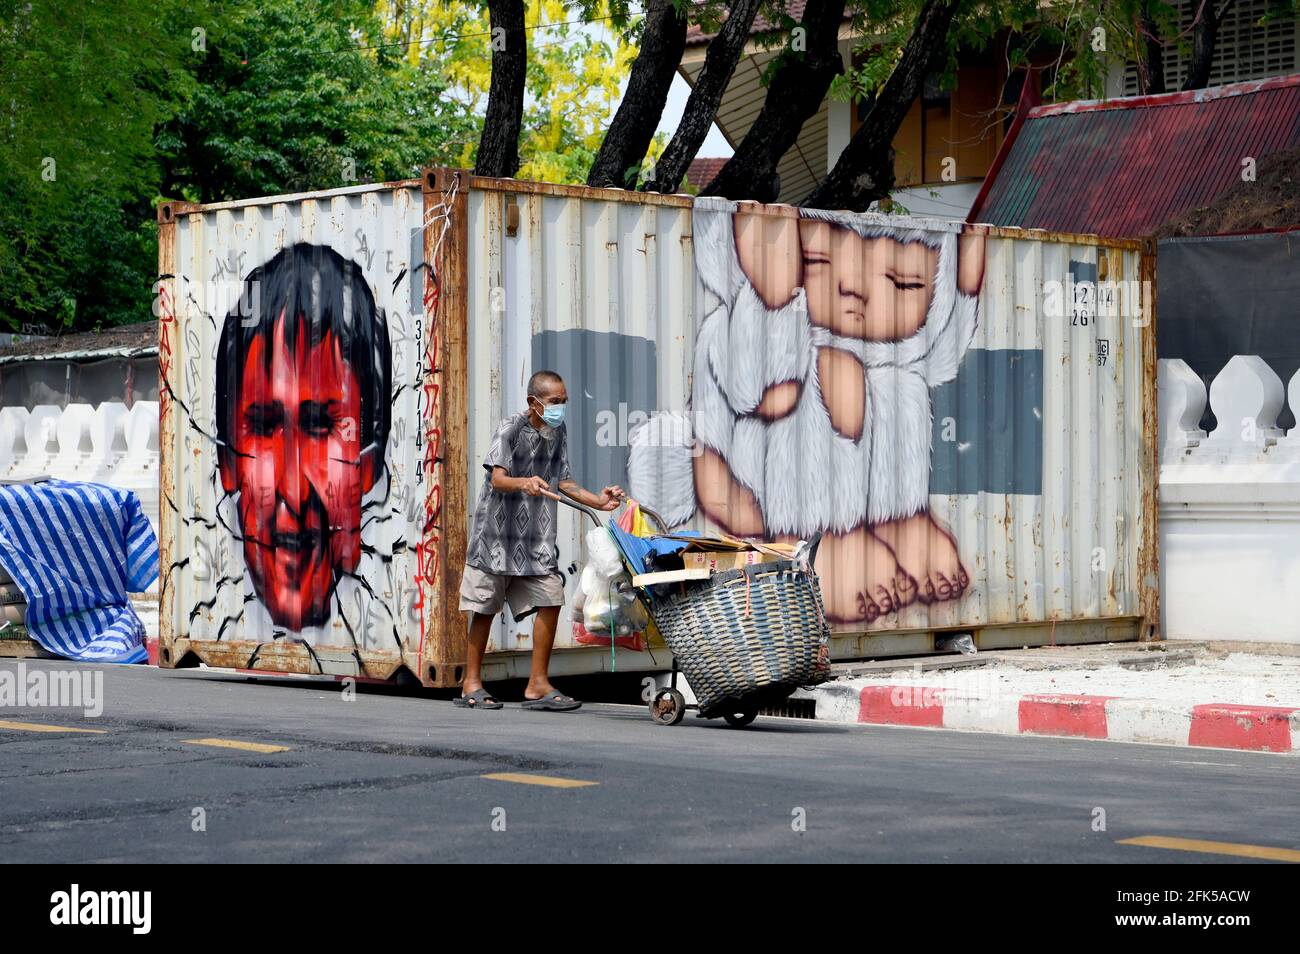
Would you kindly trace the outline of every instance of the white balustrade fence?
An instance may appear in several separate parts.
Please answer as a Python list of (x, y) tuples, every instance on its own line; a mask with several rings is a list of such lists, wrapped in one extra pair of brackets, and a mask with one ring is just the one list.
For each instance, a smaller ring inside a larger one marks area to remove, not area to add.
[(1286, 385), (1261, 357), (1237, 355), (1213, 379), (1207, 395), (1218, 425), (1207, 434), (1198, 426), (1208, 401), (1203, 381), (1182, 360), (1160, 360), (1158, 378), (1161, 456), (1160, 501), (1162, 600), (1165, 637), (1300, 643), (1300, 425), (1285, 433), (1277, 424), (1285, 399), (1300, 418), (1300, 371)]
[(124, 404), (105, 402), (96, 407), (85, 404), (71, 404), (63, 409), (48, 404), (29, 410), (20, 406), (0, 408), (0, 479), (8, 481), (31, 481), (49, 477), (102, 483), (134, 491), (157, 534), (159, 514), (159, 403), (139, 400), (129, 410)]

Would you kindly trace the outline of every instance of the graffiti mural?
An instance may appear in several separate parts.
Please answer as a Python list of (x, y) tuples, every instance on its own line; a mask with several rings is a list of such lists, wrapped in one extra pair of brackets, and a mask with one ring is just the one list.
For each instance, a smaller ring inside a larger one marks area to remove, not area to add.
[(418, 612), (410, 528), (421, 520), (410, 491), (415, 475), (404, 450), (417, 437), (393, 422), (417, 412), (418, 355), (411, 355), (421, 316), (407, 314), (405, 281), (422, 289), (425, 270), (420, 262), (399, 262), (361, 250), (354, 258), (329, 244), (301, 240), (259, 255), (247, 248), (212, 258), (201, 271), (175, 276), (183, 319), (164, 322), (161, 360), (173, 362), (171, 324), (179, 326), (182, 362), (162, 398), (180, 419), (176, 494), (162, 503), (180, 523), (180, 546), (164, 584), (178, 594), (178, 631), (194, 639), (265, 644), (279, 640), (348, 650), (363, 673), (359, 650), (400, 651), (406, 642), (404, 616)]
[(872, 622), (911, 604), (959, 600), (971, 582), (957, 538), (930, 513), (933, 390), (954, 380), (978, 326), (984, 252), (982, 236), (877, 223), (860, 216), (803, 209), (796, 217), (697, 207), (694, 213), (694, 257), (704, 296), (697, 329), (689, 416), (657, 414), (633, 440), (629, 461), (630, 491), (678, 525), (698, 517), (736, 536), (784, 541), (824, 534), (818, 558), (829, 616), (840, 622)]
[(292, 245), (249, 272), (240, 302), (223, 323), (215, 364), (218, 453), (221, 484), (236, 514), (236, 529), (252, 589), (275, 625), (296, 631), (326, 623), (340, 576), (356, 572), (361, 556), (362, 499), (384, 474), (390, 410), (391, 356), (386, 322), (359, 267), (328, 247), (305, 244)]

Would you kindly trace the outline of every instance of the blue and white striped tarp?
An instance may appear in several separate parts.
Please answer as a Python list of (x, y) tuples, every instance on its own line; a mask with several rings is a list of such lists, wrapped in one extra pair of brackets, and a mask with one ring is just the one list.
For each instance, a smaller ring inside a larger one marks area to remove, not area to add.
[(146, 661), (143, 624), (131, 606), (126, 593), (145, 591), (159, 575), (159, 559), (156, 537), (134, 493), (105, 485), (52, 479), (38, 483), (0, 486), (0, 563), (27, 597), (26, 626), (31, 637), (49, 652), (81, 661), (132, 663)]

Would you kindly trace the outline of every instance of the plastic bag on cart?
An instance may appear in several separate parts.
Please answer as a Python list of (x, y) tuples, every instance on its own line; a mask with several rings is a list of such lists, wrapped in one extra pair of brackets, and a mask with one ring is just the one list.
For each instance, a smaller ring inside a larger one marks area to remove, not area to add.
[(575, 642), (586, 645), (618, 646), (640, 652), (645, 649), (644, 631), (649, 623), (648, 616), (639, 602), (624, 567), (621, 553), (606, 528), (596, 527), (586, 535), (588, 561), (582, 572), (573, 608)]
[(622, 557), (609, 532), (603, 527), (596, 527), (587, 533), (586, 538), (588, 560), (587, 567), (594, 567), (602, 579), (611, 579), (624, 571)]
[(584, 594), (583, 621), (585, 629), (593, 635), (614, 636), (629, 636), (645, 629), (649, 622), (648, 615), (638, 598), (629, 576), (624, 572), (608, 580), (602, 580), (590, 564), (584, 569), (582, 584)]
[(589, 630), (586, 625), (587, 586), (591, 587), (593, 592), (599, 591), (594, 574), (588, 574), (589, 566), (583, 571), (571, 609), (575, 643), (582, 645), (611, 647), (611, 645), (641, 653), (647, 649), (646, 628), (635, 630), (625, 635), (609, 635), (609, 589), (606, 585), (600, 614), (600, 618), (592, 621), (597, 631)]
[(638, 537), (649, 537), (654, 535), (654, 530), (642, 512), (639, 504), (634, 500), (628, 499), (626, 508), (617, 521), (617, 526), (624, 531)]
[(621, 554), (605, 527), (595, 527), (586, 536), (588, 561), (582, 572), (579, 585), (584, 624), (588, 632), (609, 634), (610, 629), (611, 597), (614, 581), (625, 574)]
[(588, 591), (595, 592), (597, 585), (595, 572), (589, 564), (583, 570), (580, 576), (578, 585), (571, 609), (574, 620), (579, 623), (585, 625), (585, 608)]

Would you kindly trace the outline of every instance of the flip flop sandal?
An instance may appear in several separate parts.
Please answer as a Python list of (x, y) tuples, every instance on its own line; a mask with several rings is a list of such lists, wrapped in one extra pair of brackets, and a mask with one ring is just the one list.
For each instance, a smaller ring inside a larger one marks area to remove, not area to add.
[(486, 689), (480, 688), (467, 696), (463, 695), (453, 699), (454, 706), (471, 709), (500, 709), (504, 706), (492, 696)]
[(572, 711), (581, 707), (582, 703), (557, 691), (554, 691), (538, 699), (529, 699), (525, 698), (522, 704), (522, 708), (543, 711)]

